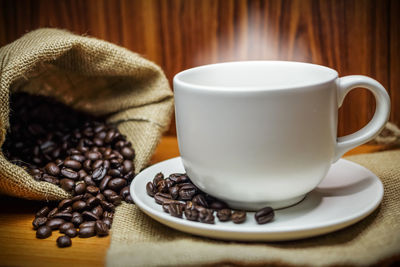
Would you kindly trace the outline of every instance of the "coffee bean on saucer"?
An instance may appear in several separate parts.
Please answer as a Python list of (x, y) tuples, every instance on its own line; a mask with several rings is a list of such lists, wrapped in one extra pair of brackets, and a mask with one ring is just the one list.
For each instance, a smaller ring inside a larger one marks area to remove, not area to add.
[(157, 192), (157, 187), (155, 186), (153, 182), (148, 182), (146, 186), (146, 191), (149, 196), (154, 197), (154, 196), (158, 191)]
[(72, 242), (70, 237), (68, 236), (62, 236), (58, 237), (56, 242), (57, 242), (58, 247), (62, 248), (71, 246)]
[(41, 226), (37, 229), (36, 233), (36, 237), (40, 239), (44, 239), (50, 236), (51, 236), (52, 232), (52, 230), (49, 226), (44, 225), (42, 226)]
[(164, 177), (163, 173), (159, 172), (161, 173), (157, 173), (154, 178), (153, 181), (153, 183), (156, 187), (158, 183), (159, 182), (164, 179)]
[(255, 218), (258, 224), (264, 224), (270, 222), (274, 217), (274, 210), (270, 207), (266, 207), (261, 209), (255, 213)]
[(234, 211), (231, 216), (232, 221), (236, 224), (238, 224), (243, 223), (246, 219), (246, 212), (244, 211)]
[(180, 203), (171, 203), (167, 206), (169, 206), (169, 212), (171, 216), (182, 218), (183, 210), (182, 212), (182, 207)]
[(199, 213), (199, 218), (200, 222), (206, 223), (209, 224), (214, 224), (214, 220), (215, 218), (213, 214), (213, 211), (208, 209), (205, 209), (200, 212)]
[(187, 220), (193, 221), (197, 221), (199, 216), (199, 212), (197, 210), (185, 209), (184, 213)]
[(197, 190), (195, 186), (191, 184), (189, 184), (182, 186), (179, 190), (179, 195), (180, 199), (185, 200), (191, 200), (193, 197), (197, 192)]
[(221, 209), (217, 211), (217, 216), (220, 221), (229, 221), (231, 219), (231, 215), (232, 213), (230, 209)]

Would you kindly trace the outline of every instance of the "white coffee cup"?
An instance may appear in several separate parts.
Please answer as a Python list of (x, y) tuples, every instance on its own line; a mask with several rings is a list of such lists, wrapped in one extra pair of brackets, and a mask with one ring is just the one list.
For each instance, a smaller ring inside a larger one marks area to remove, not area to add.
[[(332, 163), (336, 161), (347, 151), (372, 139), (381, 131), (388, 119), (390, 107), (390, 98), (382, 85), (369, 77), (357, 75), (338, 78), (338, 73), (334, 70), (323, 66), (305, 63), (284, 61), (245, 61), (215, 64), (198, 67), (181, 72), (174, 77), (174, 84), (176, 120), (179, 148), (185, 170), (195, 185), (205, 192), (227, 202), (232, 208), (254, 210), (267, 206), (280, 208), (292, 205), (302, 200), (306, 194), (315, 188), (326, 175)], [(337, 137), (337, 127), (338, 109), (347, 93), (355, 87), (364, 87), (372, 92), (376, 100), (376, 111), (371, 121), (359, 131), (343, 137)]]

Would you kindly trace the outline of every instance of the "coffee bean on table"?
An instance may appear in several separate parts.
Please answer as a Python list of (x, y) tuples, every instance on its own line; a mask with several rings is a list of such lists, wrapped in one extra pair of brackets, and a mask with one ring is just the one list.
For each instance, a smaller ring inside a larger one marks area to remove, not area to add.
[(58, 212), (60, 213), (56, 213), (53, 217), (54, 218), (59, 218), (64, 220), (69, 221), (72, 219), (72, 214), (68, 212)]
[(71, 246), (72, 242), (70, 237), (68, 236), (62, 236), (58, 237), (56, 242), (57, 242), (58, 247), (62, 248)]
[(47, 218), (45, 217), (36, 217), (33, 221), (32, 223), (33, 227), (35, 230), (39, 228), (41, 226), (46, 224), (47, 220)]
[(67, 222), (63, 223), (61, 226), (60, 224), (59, 230), (61, 233), (65, 233), (66, 231), (67, 230), (71, 228), (74, 228), (74, 224), (70, 222)]
[(96, 234), (99, 236), (107, 236), (109, 232), (109, 228), (108, 228), (107, 224), (100, 220), (97, 220), (95, 226)]
[(243, 223), (246, 219), (247, 214), (246, 213), (245, 211), (234, 211), (231, 216), (232, 221), (236, 224), (238, 224)]
[(231, 219), (231, 215), (232, 213), (230, 209), (221, 209), (217, 211), (217, 216), (220, 221), (229, 221)]
[(71, 222), (73, 223), (75, 227), (77, 227), (81, 224), (82, 224), (84, 220), (83, 221), (83, 217), (79, 214), (80, 215), (74, 216), (72, 217)]
[(72, 204), (73, 201), (70, 199), (65, 199), (61, 201), (58, 206), (58, 209), (61, 210)]
[(88, 238), (96, 235), (95, 228), (94, 226), (90, 226), (92, 227), (87, 227), (79, 228), (78, 236), (81, 238)]
[(78, 232), (75, 228), (70, 228), (66, 230), (65, 231), (65, 235), (70, 236), (68, 237), (73, 237), (77, 236)]
[(261, 209), (255, 213), (255, 218), (258, 224), (264, 224), (270, 222), (274, 217), (274, 210), (270, 207), (266, 207)]
[(36, 233), (36, 237), (40, 239), (44, 239), (50, 236), (51, 236), (52, 232), (52, 230), (49, 226), (44, 225), (42, 226), (41, 226), (37, 229)]
[(99, 220), (99, 217), (91, 212), (89, 211), (85, 211), (82, 214), (82, 218), (83, 216), (84, 220), (94, 221)]
[(58, 208), (55, 208), (53, 209), (49, 212), (47, 216), (48, 218), (52, 218), (54, 215), (55, 214), (58, 212)]
[(52, 230), (56, 230), (66, 221), (60, 218), (52, 218), (47, 221), (46, 226), (50, 227)]
[(41, 208), (36, 214), (35, 216), (38, 217), (46, 217), (50, 211), (49, 207), (48, 206), (44, 206), (46, 207)]

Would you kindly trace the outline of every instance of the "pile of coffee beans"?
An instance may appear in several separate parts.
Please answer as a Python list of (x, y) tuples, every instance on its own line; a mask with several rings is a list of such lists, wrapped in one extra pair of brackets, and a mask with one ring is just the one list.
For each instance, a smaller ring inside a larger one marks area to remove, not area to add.
[[(203, 192), (193, 184), (188, 176), (183, 173), (174, 173), (165, 178), (163, 173), (159, 172), (152, 180), (146, 184), (146, 190), (148, 195), (154, 198), (156, 203), (161, 204), (164, 211), (172, 216), (180, 218), (184, 217), (188, 220), (211, 224), (215, 224), (215, 212), (218, 219), (222, 222), (231, 221), (237, 224), (245, 222), (247, 215), (246, 211), (236, 210), (230, 209), (226, 203), (211, 196)], [(264, 224), (271, 221), (274, 217), (274, 210), (270, 207), (266, 207), (255, 213), (255, 218), (258, 224)]]
[(84, 238), (95, 236), (106, 236), (111, 226), (115, 207), (123, 200), (129, 203), (133, 202), (130, 195), (129, 186), (134, 176), (133, 160), (135, 156), (135, 152), (132, 146), (114, 125), (107, 124), (102, 120), (74, 110), (51, 99), (46, 97), (18, 93), (12, 95), (10, 100), (11, 106), (10, 130), (7, 134), (6, 141), (3, 146), (3, 153), (11, 162), (22, 167), (30, 173), (35, 180), (55, 184), (72, 194), (71, 198), (44, 207), (38, 212), (32, 224), (38, 238), (48, 238), (54, 230), (59, 230), (63, 235), (57, 239), (57, 246), (62, 247), (71, 246), (71, 237), (78, 236)]

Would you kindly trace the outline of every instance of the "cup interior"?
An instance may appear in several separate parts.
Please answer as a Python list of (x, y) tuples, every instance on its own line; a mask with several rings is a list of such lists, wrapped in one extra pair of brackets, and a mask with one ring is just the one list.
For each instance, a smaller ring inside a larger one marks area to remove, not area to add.
[(179, 83), (193, 88), (204, 89), (233, 90), (251, 89), (258, 90), (264, 90), (283, 89), (299, 87), (306, 87), (329, 82), (338, 77), (337, 71), (323, 66), (307, 63), (284, 61), (239, 61), (237, 62), (230, 62), (207, 65), (186, 70), (176, 75), (174, 79), (174, 83)]

